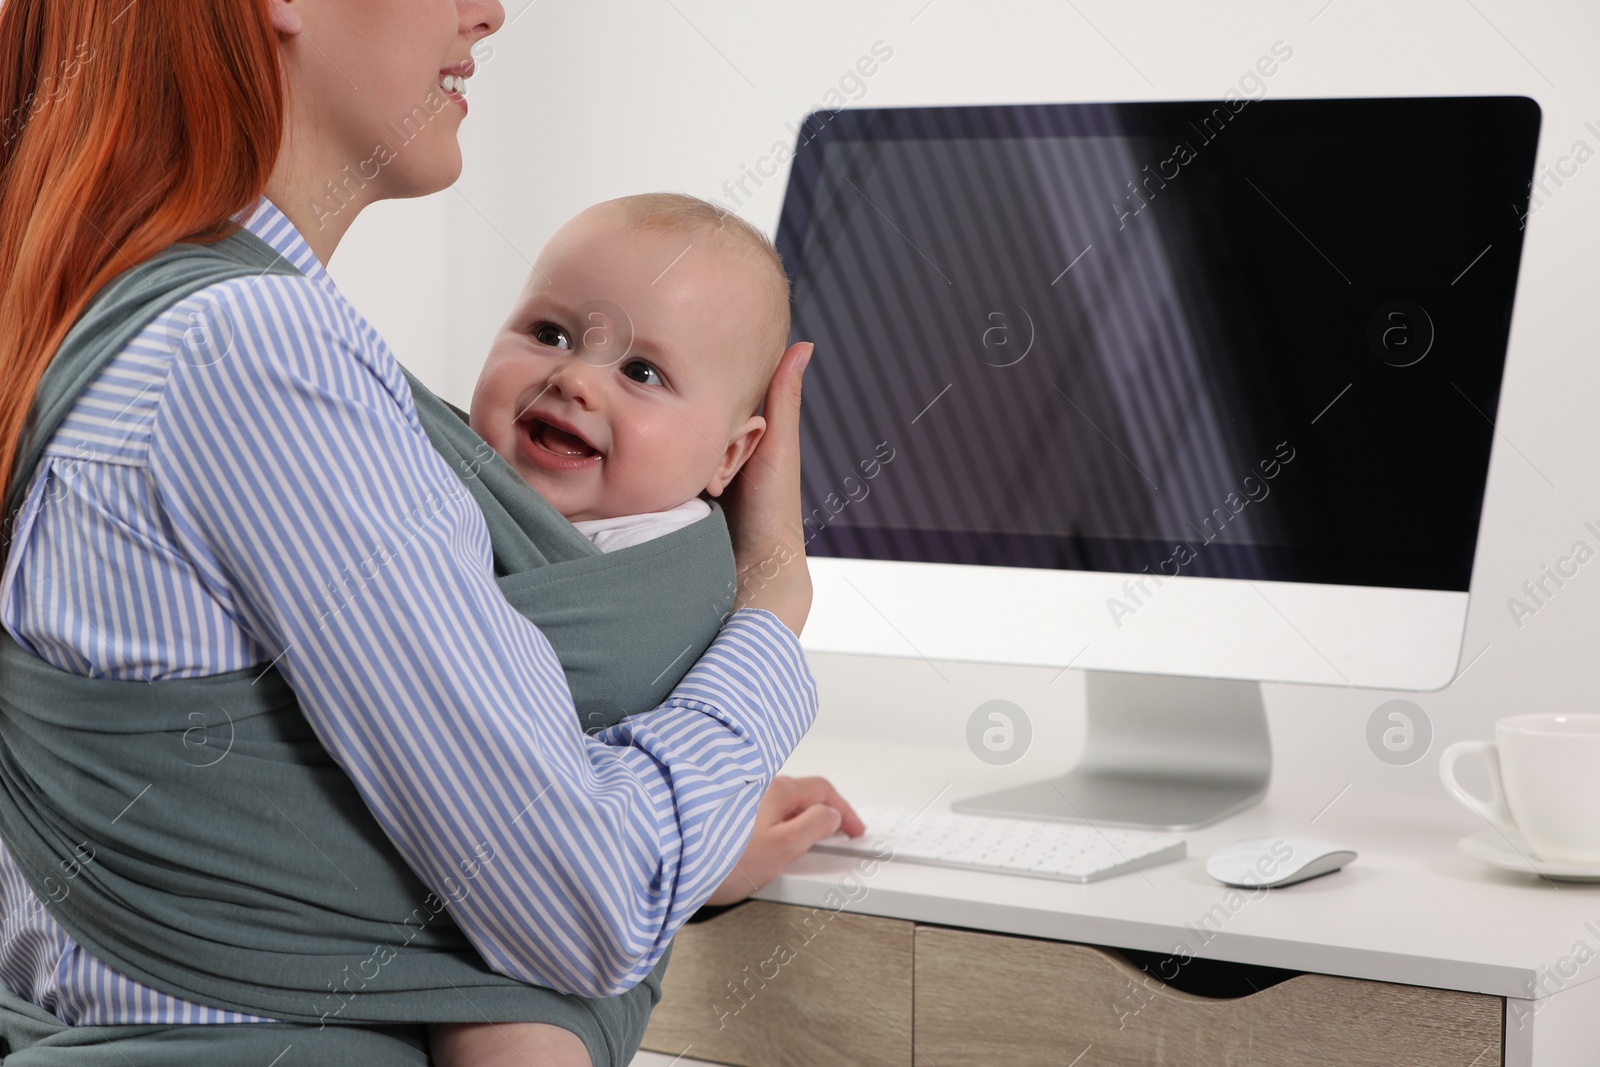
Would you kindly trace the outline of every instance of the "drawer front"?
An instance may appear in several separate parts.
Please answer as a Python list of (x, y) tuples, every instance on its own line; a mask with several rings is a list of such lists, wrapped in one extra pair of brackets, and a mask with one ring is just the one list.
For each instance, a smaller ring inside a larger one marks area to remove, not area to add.
[(903, 921), (755, 901), (679, 930), (663, 984), (663, 995), (644, 1038), (644, 1049), (749, 1067), (911, 1067), (913, 923)]
[(1009, 1067), (1061, 1067), (1081, 1061), (1083, 1067), (1149, 1067), (1160, 1064), (1255, 1067), (1300, 1067), (1321, 1064), (1353, 1067), (1500, 1067), (1504, 1002), (1498, 997), (1318, 975), (1302, 975), (1237, 1000), (1210, 1000), (1170, 989), (1111, 952), (1086, 946), (918, 925), (915, 932), (916, 1046), (918, 1067), (1002, 1063)]

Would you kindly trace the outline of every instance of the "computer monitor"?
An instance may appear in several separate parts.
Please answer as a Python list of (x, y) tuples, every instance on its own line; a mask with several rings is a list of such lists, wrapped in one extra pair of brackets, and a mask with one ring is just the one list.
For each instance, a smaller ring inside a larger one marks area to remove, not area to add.
[(793, 338), (816, 342), (802, 413), (804, 518), (817, 595), (803, 640), (811, 650), (1087, 669), (1088, 729), (1082, 761), (1065, 777), (956, 802), (958, 810), (1175, 830), (1205, 825), (1260, 799), (1271, 769), (1260, 681), (1429, 691), (1449, 684), (1459, 663), (1541, 113), (1527, 97), (1129, 103), (864, 109), (812, 114), (799, 135), (777, 240), (793, 285)]

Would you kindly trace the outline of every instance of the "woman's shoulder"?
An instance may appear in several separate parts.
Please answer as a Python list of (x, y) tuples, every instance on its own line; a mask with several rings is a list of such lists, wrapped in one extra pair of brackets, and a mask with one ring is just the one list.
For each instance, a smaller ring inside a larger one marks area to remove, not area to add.
[(329, 281), (296, 274), (245, 275), (217, 282), (192, 293), (157, 317), (131, 347), (148, 356), (164, 354), (168, 361), (169, 390), (186, 388), (208, 392), (247, 389), (266, 399), (286, 391), (298, 394), (309, 388), (330, 399), (342, 399), (389, 412), (406, 422), (415, 422), (415, 406), (401, 366), (383, 340)]

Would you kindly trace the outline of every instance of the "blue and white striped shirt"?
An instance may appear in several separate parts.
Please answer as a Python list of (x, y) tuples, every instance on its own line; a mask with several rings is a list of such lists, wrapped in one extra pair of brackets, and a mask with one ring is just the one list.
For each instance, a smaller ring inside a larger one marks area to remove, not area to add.
[[(335, 286), (287, 217), (264, 199), (245, 225), (306, 275), (236, 279), (206, 288), (160, 316), (96, 377), (53, 438), (34, 475), (0, 588), (0, 622), (29, 652), (76, 675), (149, 681), (210, 675), (273, 662), (296, 690), (305, 714), (408, 863), (435, 891), (452, 884), (481, 841), (494, 852), (450, 913), (496, 972), (585, 996), (617, 995), (650, 972), (675, 931), (730, 871), (751, 829), (759, 797), (816, 714), (816, 690), (796, 638), (769, 612), (739, 610), (662, 708), (587, 738), (580, 730), (560, 664), (540, 631), (506, 603), (493, 579), (490, 541), (480, 510), (424, 434), (397, 360)], [(249, 1017), (176, 1000), (118, 974), (74, 943), (40, 904), (0, 847), (0, 981), (71, 1024), (248, 1021)]]

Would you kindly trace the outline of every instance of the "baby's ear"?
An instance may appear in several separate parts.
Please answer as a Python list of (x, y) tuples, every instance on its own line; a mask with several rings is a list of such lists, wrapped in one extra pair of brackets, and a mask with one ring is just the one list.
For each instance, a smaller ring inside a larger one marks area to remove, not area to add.
[(766, 422), (762, 416), (752, 414), (733, 434), (706, 489), (712, 497), (718, 498), (753, 453), (764, 434)]

